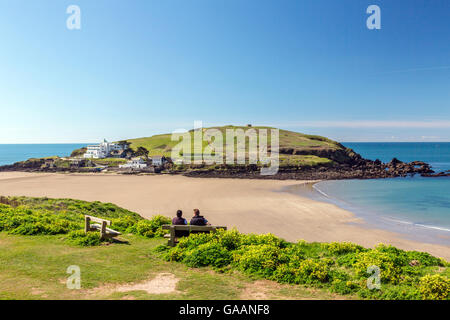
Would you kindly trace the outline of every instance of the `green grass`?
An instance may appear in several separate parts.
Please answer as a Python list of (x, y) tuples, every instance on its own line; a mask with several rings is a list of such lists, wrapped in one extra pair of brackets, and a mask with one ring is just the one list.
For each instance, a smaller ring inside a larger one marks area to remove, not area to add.
[[(346, 149), (338, 143), (325, 137), (310, 135), (284, 130), (279, 130), (280, 138), (279, 142), (281, 153), (288, 150), (306, 153), (304, 156), (297, 156), (290, 154), (283, 154), (282, 159), (283, 163), (288, 162), (294, 164), (311, 166), (312, 165), (321, 164), (331, 162), (329, 159), (306, 158), (309, 152), (311, 153), (310, 157), (315, 157), (315, 153), (319, 150), (325, 150), (331, 152), (338, 150), (345, 151)], [(132, 143), (130, 147), (135, 150), (139, 147), (143, 147), (149, 150), (149, 155), (163, 155), (167, 157), (171, 156), (172, 148), (178, 144), (178, 141), (171, 141), (171, 134), (161, 134), (153, 136), (126, 140)], [(256, 126), (251, 128), (240, 126), (224, 126), (220, 127), (205, 128), (202, 130), (213, 129), (217, 129), (222, 133), (224, 141), (226, 138), (226, 129), (242, 129), (245, 131), (251, 129), (259, 130), (260, 129), (268, 129), (268, 143), (270, 146), (271, 140), (270, 131), (271, 127)], [(193, 143), (194, 132), (190, 131), (191, 140)], [(208, 145), (207, 142), (202, 142), (203, 149)], [(248, 151), (248, 137), (246, 143), (246, 151)], [(224, 146), (224, 152), (226, 151)]]
[(92, 162), (98, 165), (113, 166), (118, 166), (127, 162), (127, 159), (119, 158), (105, 158), (103, 159), (92, 159)]
[[(29, 236), (9, 235), (0, 231), (0, 299), (119, 299), (132, 297), (138, 299), (238, 299), (246, 296), (245, 291), (255, 285), (255, 280), (239, 272), (223, 274), (215, 272), (209, 268), (193, 269), (182, 264), (166, 262), (153, 249), (167, 241), (160, 238), (150, 239), (126, 234), (120, 238), (128, 244), (113, 244), (106, 246), (88, 247), (69, 246), (64, 240), (64, 236)], [(152, 278), (159, 273), (173, 273), (179, 280), (175, 293), (156, 295), (142, 291), (118, 292), (114, 290), (116, 286), (133, 283), (138, 283)], [(282, 286), (269, 283), (267, 287), (267, 298), (282, 299), (292, 298), (331, 299), (342, 297), (320, 290), (313, 290), (299, 286)], [(81, 290), (71, 290), (66, 288), (66, 282), (69, 275), (66, 271), (69, 265), (79, 265), (81, 272)]]
[(329, 165), (333, 163), (333, 161), (329, 159), (316, 156), (312, 155), (280, 155), (279, 162), (280, 160), (280, 166), (308, 166), (312, 167), (320, 165)]

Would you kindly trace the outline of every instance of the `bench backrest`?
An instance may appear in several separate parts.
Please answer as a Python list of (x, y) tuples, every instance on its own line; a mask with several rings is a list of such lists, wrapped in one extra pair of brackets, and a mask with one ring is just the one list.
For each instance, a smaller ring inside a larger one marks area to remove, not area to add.
[(88, 218), (89, 218), (89, 221), (97, 222), (101, 224), (104, 222), (109, 226), (111, 225), (111, 221), (95, 217), (87, 215), (85, 215), (85, 219)]
[(107, 235), (107, 230), (106, 226), (108, 225), (110, 226), (111, 225), (111, 221), (95, 217), (87, 215), (85, 215), (85, 233), (90, 232), (88, 231), (96, 230), (95, 228), (91, 228), (90, 223), (92, 221), (97, 222), (101, 224), (100, 231), (101, 237), (102, 239), (106, 237)]
[(191, 233), (204, 233), (215, 232), (219, 229), (222, 229), (227, 230), (227, 227), (223, 226), (206, 226), (186, 225), (164, 225), (161, 227), (165, 230), (169, 230), (170, 232), (170, 238), (168, 244), (173, 247), (176, 244), (175, 239), (176, 237), (180, 237), (187, 236)]

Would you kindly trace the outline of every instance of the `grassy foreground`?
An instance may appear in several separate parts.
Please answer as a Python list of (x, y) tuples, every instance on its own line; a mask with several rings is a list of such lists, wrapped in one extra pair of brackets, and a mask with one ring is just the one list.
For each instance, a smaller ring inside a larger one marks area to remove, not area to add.
[[(0, 299), (343, 299), (363, 298), (373, 299), (450, 299), (450, 263), (422, 252), (404, 251), (390, 246), (380, 245), (371, 250), (352, 243), (289, 243), (270, 234), (265, 235), (241, 234), (236, 230), (222, 231), (215, 234), (198, 234), (182, 239), (176, 248), (168, 248), (162, 238), (161, 225), (169, 222), (168, 218), (156, 216), (150, 220), (143, 219), (137, 214), (111, 204), (64, 199), (13, 197), (0, 197)], [(113, 220), (112, 227), (123, 233), (118, 242), (101, 242), (97, 233), (93, 232), (86, 235), (82, 230), (84, 213)], [(81, 289), (67, 289), (66, 282), (69, 276), (67, 267), (77, 265), (81, 272)], [(375, 265), (380, 269), (381, 289), (367, 290), (368, 268)], [(171, 280), (158, 280), (161, 275), (169, 275)], [(163, 287), (173, 280), (173, 287)]]
[[(84, 247), (66, 244), (62, 236), (28, 236), (10, 235), (0, 231), (0, 299), (251, 299), (256, 298), (279, 299), (335, 299), (340, 297), (322, 290), (309, 289), (302, 286), (279, 285), (274, 283), (258, 281), (239, 272), (222, 274), (213, 271), (209, 268), (197, 269), (188, 267), (182, 264), (164, 261), (153, 249), (167, 241), (160, 238), (150, 239), (140, 236), (126, 235), (120, 238), (129, 243)], [(180, 280), (176, 286), (176, 292), (160, 294), (150, 294), (142, 290), (134, 290), (122, 292), (116, 289), (122, 285), (133, 283), (141, 283), (153, 278), (161, 273), (170, 273)], [(81, 272), (81, 290), (67, 289), (66, 282), (69, 276), (66, 272), (69, 265), (79, 265)]]

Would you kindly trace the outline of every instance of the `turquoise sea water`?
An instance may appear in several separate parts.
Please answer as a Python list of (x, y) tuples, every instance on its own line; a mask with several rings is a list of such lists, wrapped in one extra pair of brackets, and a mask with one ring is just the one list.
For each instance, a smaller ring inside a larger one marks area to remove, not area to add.
[[(391, 230), (405, 233), (414, 238), (420, 237), (427, 241), (450, 244), (450, 177), (434, 178), (425, 178), (416, 175), (415, 177), (387, 179), (326, 181), (314, 185), (316, 198), (332, 202), (353, 212), (362, 217), (367, 221)], [(395, 157), (403, 161), (421, 160), (430, 163), (435, 171), (441, 171), (450, 170), (450, 143), (344, 143), (342, 144), (353, 149), (364, 157), (375, 160), (379, 159), (385, 162)]]
[(0, 144), (0, 165), (12, 164), (16, 162), (26, 160), (30, 158), (37, 158), (51, 156), (69, 156), (73, 150), (86, 146), (88, 144)]

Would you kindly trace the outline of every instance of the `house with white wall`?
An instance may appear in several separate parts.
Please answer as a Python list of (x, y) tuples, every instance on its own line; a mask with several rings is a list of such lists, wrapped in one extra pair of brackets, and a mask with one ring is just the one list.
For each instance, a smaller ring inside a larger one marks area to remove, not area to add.
[(123, 147), (117, 144), (108, 142), (105, 138), (104, 141), (101, 143), (97, 145), (89, 145), (88, 144), (86, 153), (84, 154), (84, 158), (91, 158), (98, 159), (107, 158), (113, 150), (114, 151), (118, 151), (123, 150)]
[(119, 168), (128, 169), (143, 169), (147, 167), (147, 163), (141, 158), (139, 157), (135, 157), (137, 158), (133, 158), (130, 160), (126, 162), (128, 163), (121, 165), (119, 165)]
[(160, 166), (164, 165), (167, 161), (167, 159), (163, 156), (151, 156), (150, 159), (152, 163), (152, 165), (156, 166)]

